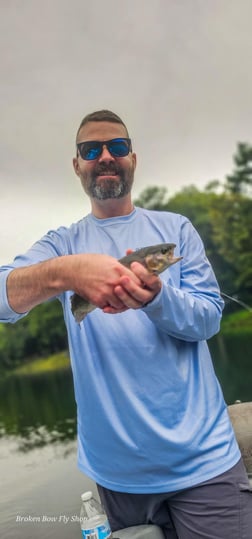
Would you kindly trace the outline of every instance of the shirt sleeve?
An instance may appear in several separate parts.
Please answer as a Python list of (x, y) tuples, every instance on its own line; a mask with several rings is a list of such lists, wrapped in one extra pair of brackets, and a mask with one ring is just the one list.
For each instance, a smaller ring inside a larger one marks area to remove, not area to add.
[(66, 238), (64, 232), (66, 228), (62, 227), (56, 231), (50, 231), (42, 238), (38, 241), (24, 254), (17, 256), (11, 264), (0, 267), (0, 322), (5, 323), (14, 323), (26, 315), (28, 313), (16, 313), (9, 305), (7, 293), (7, 282), (8, 276), (12, 270), (21, 267), (29, 266), (49, 259), (57, 256), (61, 256), (68, 253), (67, 252)]
[(176, 269), (176, 278), (163, 281), (161, 292), (144, 309), (145, 313), (158, 328), (173, 337), (191, 342), (209, 339), (219, 331), (224, 302), (221, 297), (219, 287), (211, 265), (206, 256), (202, 240), (190, 222), (186, 220), (181, 227), (180, 248), (180, 253), (183, 258)]

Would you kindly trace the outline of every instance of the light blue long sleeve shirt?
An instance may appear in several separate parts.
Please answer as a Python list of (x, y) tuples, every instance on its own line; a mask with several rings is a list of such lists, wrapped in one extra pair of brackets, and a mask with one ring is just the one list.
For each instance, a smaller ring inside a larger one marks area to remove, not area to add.
[(113, 490), (135, 493), (167, 492), (189, 487), (217, 476), (233, 466), (241, 457), (229, 418), (222, 392), (214, 371), (206, 340), (218, 332), (223, 306), (215, 276), (206, 257), (202, 241), (190, 222), (183, 216), (166, 212), (158, 212), (135, 208), (130, 215), (106, 219), (97, 219), (91, 214), (69, 228), (62, 227), (55, 231), (50, 231), (25, 254), (17, 257), (11, 265), (0, 268), (0, 318), (2, 322), (15, 322), (20, 316), (9, 307), (6, 291), (6, 278), (13, 268), (32, 264), (57, 256), (79, 253), (105, 253), (121, 259), (128, 248), (135, 249), (162, 242), (176, 243), (175, 254), (183, 256), (182, 260), (161, 274), (162, 290), (145, 308), (114, 315), (105, 314), (98, 308), (91, 312), (80, 325), (76, 324), (70, 309), (71, 290), (58, 297), (62, 303), (68, 335), (78, 419), (78, 463), (81, 470), (99, 484)]

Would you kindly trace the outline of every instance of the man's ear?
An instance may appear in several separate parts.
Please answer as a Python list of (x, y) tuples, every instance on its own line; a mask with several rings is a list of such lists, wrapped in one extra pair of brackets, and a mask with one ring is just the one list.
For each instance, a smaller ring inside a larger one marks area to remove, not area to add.
[(137, 161), (137, 157), (135, 152), (132, 153), (132, 158), (133, 162), (134, 170), (136, 169)]
[(74, 157), (72, 163), (73, 161), (73, 167), (75, 172), (78, 177), (80, 173), (78, 161), (77, 157)]

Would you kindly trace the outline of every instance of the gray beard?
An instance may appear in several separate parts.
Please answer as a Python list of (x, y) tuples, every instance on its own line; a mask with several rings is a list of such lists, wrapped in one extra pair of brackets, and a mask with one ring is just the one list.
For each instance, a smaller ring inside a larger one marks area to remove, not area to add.
[(131, 182), (125, 180), (125, 178), (121, 178), (119, 182), (109, 179), (105, 181), (98, 185), (96, 183), (94, 179), (91, 184), (89, 188), (89, 195), (93, 198), (100, 200), (114, 199), (121, 198), (128, 194), (131, 189)]

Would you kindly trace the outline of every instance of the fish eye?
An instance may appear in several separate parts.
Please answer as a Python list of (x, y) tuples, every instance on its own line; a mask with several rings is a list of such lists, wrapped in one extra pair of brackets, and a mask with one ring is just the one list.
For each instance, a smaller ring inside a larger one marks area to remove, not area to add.
[(161, 254), (166, 254), (168, 252), (168, 248), (162, 248), (161, 250)]

